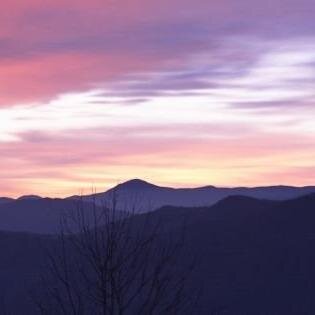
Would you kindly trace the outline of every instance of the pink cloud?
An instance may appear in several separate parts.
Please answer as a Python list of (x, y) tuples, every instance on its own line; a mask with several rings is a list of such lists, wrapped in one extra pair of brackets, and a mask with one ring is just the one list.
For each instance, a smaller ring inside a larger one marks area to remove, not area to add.
[[(298, 2), (291, 0), (286, 0), (284, 5), (263, 3), (248, 0), (237, 2), (229, 0), (219, 1), (192, 0), (158, 1), (131, 0), (127, 1), (103, 1), (99, 0), (85, 1), (68, 0), (64, 2), (31, 0), (23, 1), (12, 1), (4, 0), (0, 14), (0, 64), (1, 68), (0, 81), (0, 106), (7, 106), (11, 104), (31, 102), (42, 102), (67, 92), (82, 91), (96, 84), (100, 85), (120, 79), (131, 72), (135, 74), (160, 70), (172, 70), (174, 64), (183, 62), (192, 55), (212, 49), (231, 35), (239, 36), (253, 32), (272, 34), (277, 32), (270, 32), (265, 24), (280, 19), (286, 26), (290, 26), (294, 20), (304, 22), (298, 25), (302, 29), (310, 29), (307, 18), (314, 9), (314, 5), (309, 1), (305, 0)], [(230, 58), (227, 52), (225, 61), (229, 62)], [(305, 10), (296, 10), (298, 4)], [(285, 15), (283, 9), (287, 10)]]
[[(152, 59), (150, 56), (139, 59), (131, 55), (127, 56), (115, 54), (116, 55), (89, 55), (75, 53), (63, 55), (50, 55), (26, 60), (0, 61), (1, 72), (0, 75), (0, 105), (6, 106), (17, 103), (25, 104), (30, 103), (45, 102), (63, 93), (77, 92), (90, 90), (105, 87), (107, 82), (136, 70), (140, 70), (144, 71), (152, 68), (157, 60)], [(134, 60), (130, 64), (130, 58)]]
[[(82, 0), (49, 1), (35, 0), (3, 0), (0, 15), (0, 108), (7, 108), (19, 104), (38, 103), (42, 105), (63, 94), (74, 92), (83, 92), (98, 88), (126, 100), (132, 95), (141, 100), (150, 100), (157, 96), (162, 98), (166, 93), (174, 93), (190, 96), (202, 96), (201, 89), (207, 90), (206, 97), (226, 89), (230, 107), (241, 110), (264, 108), (265, 112), (255, 113), (253, 122), (236, 122), (242, 115), (234, 118), (236, 123), (214, 124), (176, 124), (170, 121), (168, 126), (152, 126), (156, 117), (150, 117), (150, 123), (131, 128), (119, 124), (119, 116), (112, 126), (95, 129), (77, 128), (49, 134), (42, 130), (28, 130), (21, 134), (18, 142), (0, 143), (1, 164), (5, 166), (2, 176), (6, 179), (0, 188), (3, 194), (17, 195), (19, 191), (36, 193), (65, 195), (80, 186), (90, 187), (95, 175), (99, 187), (105, 182), (126, 179), (132, 175), (159, 182), (164, 181), (167, 173), (173, 183), (181, 182), (207, 184), (216, 183), (229, 185), (243, 180), (242, 184), (277, 183), (284, 181), (296, 184), (303, 184), (311, 163), (310, 157), (314, 156), (314, 133), (305, 136), (308, 125), (302, 131), (278, 133), (272, 130), (268, 133), (259, 130), (269, 118), (265, 108), (272, 108), (272, 113), (285, 116), (289, 107), (291, 116), (306, 109), (305, 99), (283, 100), (247, 100), (248, 94), (269, 94), (266, 86), (250, 85), (229, 95), (243, 83), (239, 79), (245, 78), (250, 84), (254, 77), (249, 75), (261, 60), (260, 56), (270, 49), (300, 49), (304, 52), (303, 38), (314, 38), (314, 0), (287, 0), (279, 2), (248, 0), (174, 0), (130, 0), (126, 1)], [(302, 90), (306, 82), (303, 76), (294, 86), (277, 81), (278, 88), (286, 94), (293, 90)], [(267, 70), (276, 70), (280, 60), (270, 58), (273, 62), (266, 65)], [(211, 116), (211, 106), (216, 100), (209, 102), (209, 111), (200, 110), (200, 120), (206, 115)], [(297, 72), (303, 66), (298, 63), (284, 69)], [(263, 70), (260, 79), (270, 85), (268, 75)], [(308, 108), (307, 117), (312, 117), (312, 95)], [(291, 47), (281, 46), (281, 37), (290, 42)], [(312, 86), (315, 79), (311, 77), (307, 83)], [(300, 115), (297, 121), (305, 120), (306, 115)], [(168, 106), (173, 107), (172, 101), (168, 99)], [(106, 110), (106, 103), (98, 105)]]

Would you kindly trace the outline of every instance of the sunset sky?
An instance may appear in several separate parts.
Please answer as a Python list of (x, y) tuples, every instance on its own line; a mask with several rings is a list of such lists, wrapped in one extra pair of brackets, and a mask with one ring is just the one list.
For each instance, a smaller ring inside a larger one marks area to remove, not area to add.
[(100, 0), (2, 0), (0, 14), (0, 151), (1, 171), (0, 196), (16, 196), (30, 193), (51, 196), (63, 196), (89, 191), (91, 187), (101, 191), (130, 178), (141, 178), (157, 184), (180, 187), (209, 185), (226, 186), (251, 186), (276, 184), (315, 185), (315, 0)]

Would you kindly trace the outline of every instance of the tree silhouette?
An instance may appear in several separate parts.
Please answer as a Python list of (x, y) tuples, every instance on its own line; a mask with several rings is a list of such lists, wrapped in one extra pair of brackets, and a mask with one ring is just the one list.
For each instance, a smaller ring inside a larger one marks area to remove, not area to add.
[(109, 204), (98, 205), (94, 199), (92, 213), (87, 213), (84, 201), (78, 201), (75, 211), (69, 213), (63, 218), (57, 246), (53, 251), (49, 251), (47, 272), (42, 276), (40, 288), (35, 300), (40, 314), (45, 315), (51, 314), (78, 315), (92, 314), (97, 315), (152, 314), (176, 314), (189, 313), (189, 308), (193, 305), (194, 297), (186, 295), (186, 289), (194, 264), (184, 265), (179, 262), (183, 254), (184, 234), (183, 230), (175, 236), (164, 227), (164, 223), (152, 219), (152, 215), (136, 215), (135, 207), (130, 211), (125, 211), (117, 208), (117, 196), (113, 192), (113, 197)]

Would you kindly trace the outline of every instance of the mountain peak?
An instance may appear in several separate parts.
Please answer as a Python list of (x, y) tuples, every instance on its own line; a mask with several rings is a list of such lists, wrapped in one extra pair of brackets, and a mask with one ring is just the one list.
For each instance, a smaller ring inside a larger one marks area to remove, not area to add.
[(139, 179), (131, 179), (121, 184), (117, 185), (117, 188), (137, 189), (143, 189), (157, 187), (157, 186), (143, 180)]
[(42, 199), (42, 197), (35, 195), (24, 195), (20, 197), (16, 200), (35, 200)]

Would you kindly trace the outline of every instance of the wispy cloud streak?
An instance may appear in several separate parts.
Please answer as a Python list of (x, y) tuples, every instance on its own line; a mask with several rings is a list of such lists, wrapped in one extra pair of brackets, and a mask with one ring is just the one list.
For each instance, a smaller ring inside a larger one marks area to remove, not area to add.
[(92, 184), (101, 187), (132, 177), (141, 177), (161, 183), (213, 184), (228, 185), (241, 182), (248, 185), (280, 183), (303, 185), (311, 182), (314, 177), (305, 178), (306, 170), (313, 170), (315, 133), (313, 118), (315, 114), (315, 43), (314, 0), (261, 1), (251, 0), (195, 0), (155, 1), (133, 0), (129, 1), (69, 0), (63, 2), (31, 0), (23, 1), (3, 0), (0, 17), (0, 151), (5, 180), (0, 188), (3, 194), (17, 195), (21, 191), (47, 194), (64, 195)]

